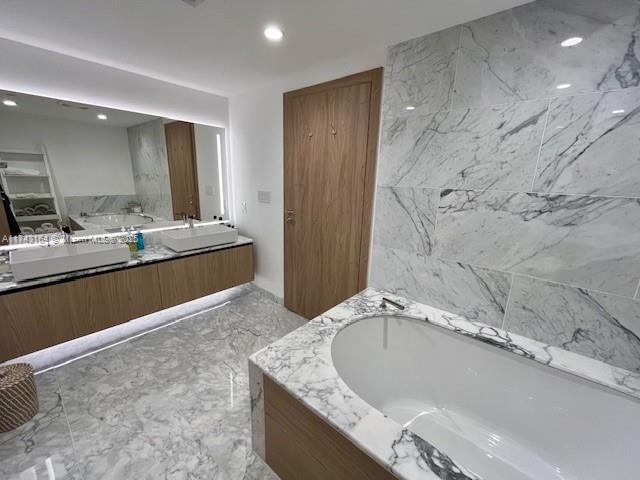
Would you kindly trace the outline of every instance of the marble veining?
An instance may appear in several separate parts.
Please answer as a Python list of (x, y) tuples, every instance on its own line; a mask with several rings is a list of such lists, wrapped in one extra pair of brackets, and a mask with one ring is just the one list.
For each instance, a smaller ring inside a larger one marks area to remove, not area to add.
[(455, 27), (429, 35), (407, 41), (389, 48), (387, 54), (387, 59), (384, 75), (385, 90), (383, 102), (385, 115), (399, 113), (407, 107), (419, 108), (427, 112), (435, 112), (448, 108), (453, 88), (456, 57), (460, 35), (460, 27)]
[(397, 115), (386, 123), (381, 139), (378, 185), (387, 185), (409, 187), (435, 187), (516, 190), (529, 188), (533, 179), (537, 157), (547, 111), (547, 101), (532, 101), (493, 107), (454, 110), (425, 115), (419, 110), (405, 112)]
[[(270, 377), (393, 473), (404, 479), (470, 479), (478, 478), (462, 465), (423, 438), (411, 432), (369, 405), (352, 392), (341, 379), (332, 362), (331, 344), (338, 331), (363, 317), (383, 314), (388, 315), (394, 312), (380, 307), (381, 297), (386, 296), (406, 305), (403, 314), (502, 349), (513, 354), (586, 378), (630, 395), (640, 397), (640, 374), (619, 368), (480, 323), (473, 323), (460, 316), (381, 291), (369, 288), (335, 307), (251, 356), (252, 366)], [(252, 406), (255, 429), (254, 438), (262, 433), (261, 426), (254, 421), (265, 413), (259, 380), (252, 383)]]
[(506, 330), (597, 359), (610, 364), (635, 372), (640, 372), (640, 302), (631, 299), (594, 292), (526, 277), (516, 276), (514, 280), (504, 326)]
[(489, 325), (501, 326), (504, 318), (512, 275), (456, 262), (445, 261), (429, 256), (374, 244), (370, 280), (371, 287), (383, 288), (396, 294), (462, 315), (473, 321), (479, 321)]
[(231, 244), (226, 244), (200, 249), (181, 252), (174, 251), (160, 244), (148, 245), (143, 250), (132, 253), (130, 261), (125, 264), (108, 265), (101, 267), (86, 269), (68, 273), (29, 280), (19, 282), (15, 281), (11, 272), (0, 273), (0, 294), (17, 291), (27, 288), (53, 283), (69, 279), (78, 278), (96, 273), (106, 272), (170, 259), (245, 245), (252, 244), (253, 240), (243, 236), (239, 236), (237, 241)]
[(64, 201), (67, 209), (67, 214), (77, 216), (83, 213), (91, 214), (100, 213), (122, 213), (124, 209), (129, 208), (132, 203), (137, 204), (139, 201), (136, 195), (102, 195), (100, 196), (72, 196), (64, 197)]
[(255, 286), (245, 294), (211, 310), (203, 312), (164, 328), (37, 376), (41, 413), (21, 429), (0, 436), (0, 478), (8, 480), (51, 479), (47, 472), (46, 459), (51, 457), (56, 478), (65, 479), (207, 479), (264, 480), (277, 478), (251, 449), (249, 380), (246, 361), (248, 355), (305, 323), (304, 319), (286, 310)]
[[(640, 126), (640, 88), (631, 88), (626, 90), (554, 99), (550, 106), (549, 118), (540, 154), (533, 191), (542, 192), (558, 192), (580, 194), (595, 194), (640, 197), (640, 137), (637, 133)], [(602, 161), (608, 157), (616, 161)]]
[[(592, 0), (567, 1), (561, 0), (540, 0), (473, 21), (464, 25), (455, 83), (455, 91), (452, 102), (454, 108), (505, 103), (531, 99), (618, 89), (640, 86), (640, 61), (638, 57), (638, 37), (640, 25), (640, 5), (635, 0), (617, 0), (604, 2)], [(565, 39), (578, 34), (586, 40), (579, 47), (564, 48), (559, 45)], [(560, 84), (570, 84), (569, 89), (559, 90), (555, 87)]]
[[(634, 370), (638, 362), (636, 335), (638, 288), (640, 277), (640, 116), (640, 2), (636, 0), (540, 0), (389, 47), (385, 72), (381, 140), (376, 182), (377, 192), (370, 280), (371, 285), (498, 327), (505, 321), (525, 335)], [(523, 292), (521, 278), (514, 283), (515, 302), (508, 302), (512, 279), (522, 275), (539, 279), (551, 298), (548, 306), (536, 291)], [(572, 47), (561, 47), (561, 41), (579, 35), (584, 41)], [(433, 191), (441, 190), (441, 198), (434, 202)]]
[(375, 243), (381, 245), (427, 255), (431, 254), (433, 247), (433, 240), (439, 195), (439, 189), (400, 188), (392, 187), (378, 187), (376, 191), (376, 205), (374, 239)]
[(631, 297), (635, 294), (640, 268), (640, 203), (634, 199), (517, 193), (444, 190), (441, 195), (434, 253), (440, 257), (481, 266), (519, 273)]
[(160, 118), (142, 124), (129, 127), (127, 131), (132, 159), (132, 164), (135, 189), (144, 211), (162, 218), (173, 219), (173, 213), (167, 152), (163, 121)]

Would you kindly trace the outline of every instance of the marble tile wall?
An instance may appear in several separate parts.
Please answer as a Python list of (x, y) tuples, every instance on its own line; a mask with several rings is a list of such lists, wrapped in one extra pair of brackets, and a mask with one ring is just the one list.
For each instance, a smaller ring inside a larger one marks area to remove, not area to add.
[[(640, 371), (640, 98), (640, 2), (636, 0), (542, 0), (390, 47), (387, 54), (370, 284), (386, 290), (548, 343), (634, 371)], [(561, 41), (574, 36), (584, 37), (582, 44), (562, 48)]]
[(129, 207), (131, 203), (140, 203), (136, 195), (102, 195), (100, 196), (74, 196), (64, 197), (65, 204), (69, 215), (80, 215), (80, 213), (94, 214), (95, 213), (121, 213), (124, 209)]
[(130, 127), (127, 130), (132, 161), (135, 188), (144, 212), (167, 219), (173, 219), (173, 215), (166, 143), (163, 124), (161, 119), (157, 119), (142, 124)]

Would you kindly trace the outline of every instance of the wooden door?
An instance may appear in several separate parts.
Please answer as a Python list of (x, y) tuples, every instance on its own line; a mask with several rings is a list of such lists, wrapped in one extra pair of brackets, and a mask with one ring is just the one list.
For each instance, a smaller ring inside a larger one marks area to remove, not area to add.
[(9, 224), (4, 207), (1, 203), (0, 206), (0, 245), (9, 244), (9, 238), (11, 237), (11, 233)]
[(382, 69), (377, 69), (334, 81), (284, 94), (284, 111), (285, 305), (290, 309), (308, 318), (312, 318), (358, 292), (366, 287), (379, 119)]
[(166, 140), (174, 219), (181, 219), (183, 214), (200, 219), (200, 212), (198, 190), (196, 156), (194, 130), (194, 124), (186, 122), (172, 122), (165, 125), (165, 134)]

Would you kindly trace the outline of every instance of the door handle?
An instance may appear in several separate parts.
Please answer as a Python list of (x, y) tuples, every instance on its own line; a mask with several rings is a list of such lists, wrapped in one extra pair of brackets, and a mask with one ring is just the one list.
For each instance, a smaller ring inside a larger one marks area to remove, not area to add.
[(286, 222), (289, 223), (293, 223), (295, 220), (295, 213), (293, 209), (287, 209), (286, 212)]

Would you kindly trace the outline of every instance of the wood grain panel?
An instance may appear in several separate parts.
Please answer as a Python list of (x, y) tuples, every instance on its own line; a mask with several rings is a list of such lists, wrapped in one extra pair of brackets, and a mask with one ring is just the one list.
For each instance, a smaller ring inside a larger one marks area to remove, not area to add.
[(284, 94), (285, 190), (285, 210), (294, 212), (293, 219), (285, 220), (285, 306), (306, 317), (311, 318), (341, 302), (366, 287), (378, 134), (382, 69), (377, 69), (334, 81)]
[(186, 122), (172, 122), (165, 125), (165, 135), (166, 141), (174, 219), (181, 219), (184, 214), (200, 219), (200, 212), (197, 177), (197, 166), (194, 131), (194, 124)]
[(312, 480), (357, 480), (364, 479), (387, 480), (397, 478), (358, 448), (340, 433), (315, 414), (266, 376), (264, 376), (265, 426), (266, 460), (269, 465), (282, 480), (295, 480), (299, 479)]
[(116, 283), (119, 300), (126, 305), (126, 315), (129, 319), (133, 319), (158, 311), (162, 309), (161, 291), (158, 270), (158, 265), (153, 264), (115, 272), (114, 277)]
[(247, 245), (203, 254), (197, 255), (158, 264), (158, 268), (163, 306), (165, 308), (176, 305), (238, 285), (252, 281), (254, 277), (253, 252), (253, 245)]
[(74, 331), (69, 318), (54, 318), (49, 309), (49, 293), (47, 289), (43, 288), (8, 294), (0, 296), (0, 361), (4, 361), (60, 343), (74, 338)]
[(46, 287), (50, 289), (50, 301), (51, 321), (56, 321), (61, 318), (67, 318), (72, 323), (75, 338), (99, 331), (127, 321), (127, 308), (125, 302), (120, 299), (114, 273), (109, 273), (79, 279)]
[(4, 207), (0, 202), (0, 245), (4, 245), (9, 243), (9, 239), (11, 236), (11, 232), (9, 224)]
[(153, 312), (232, 287), (253, 280), (253, 245), (247, 245), (210, 253), (86, 277), (24, 291), (0, 295), (0, 361), (5, 361), (114, 326)]

